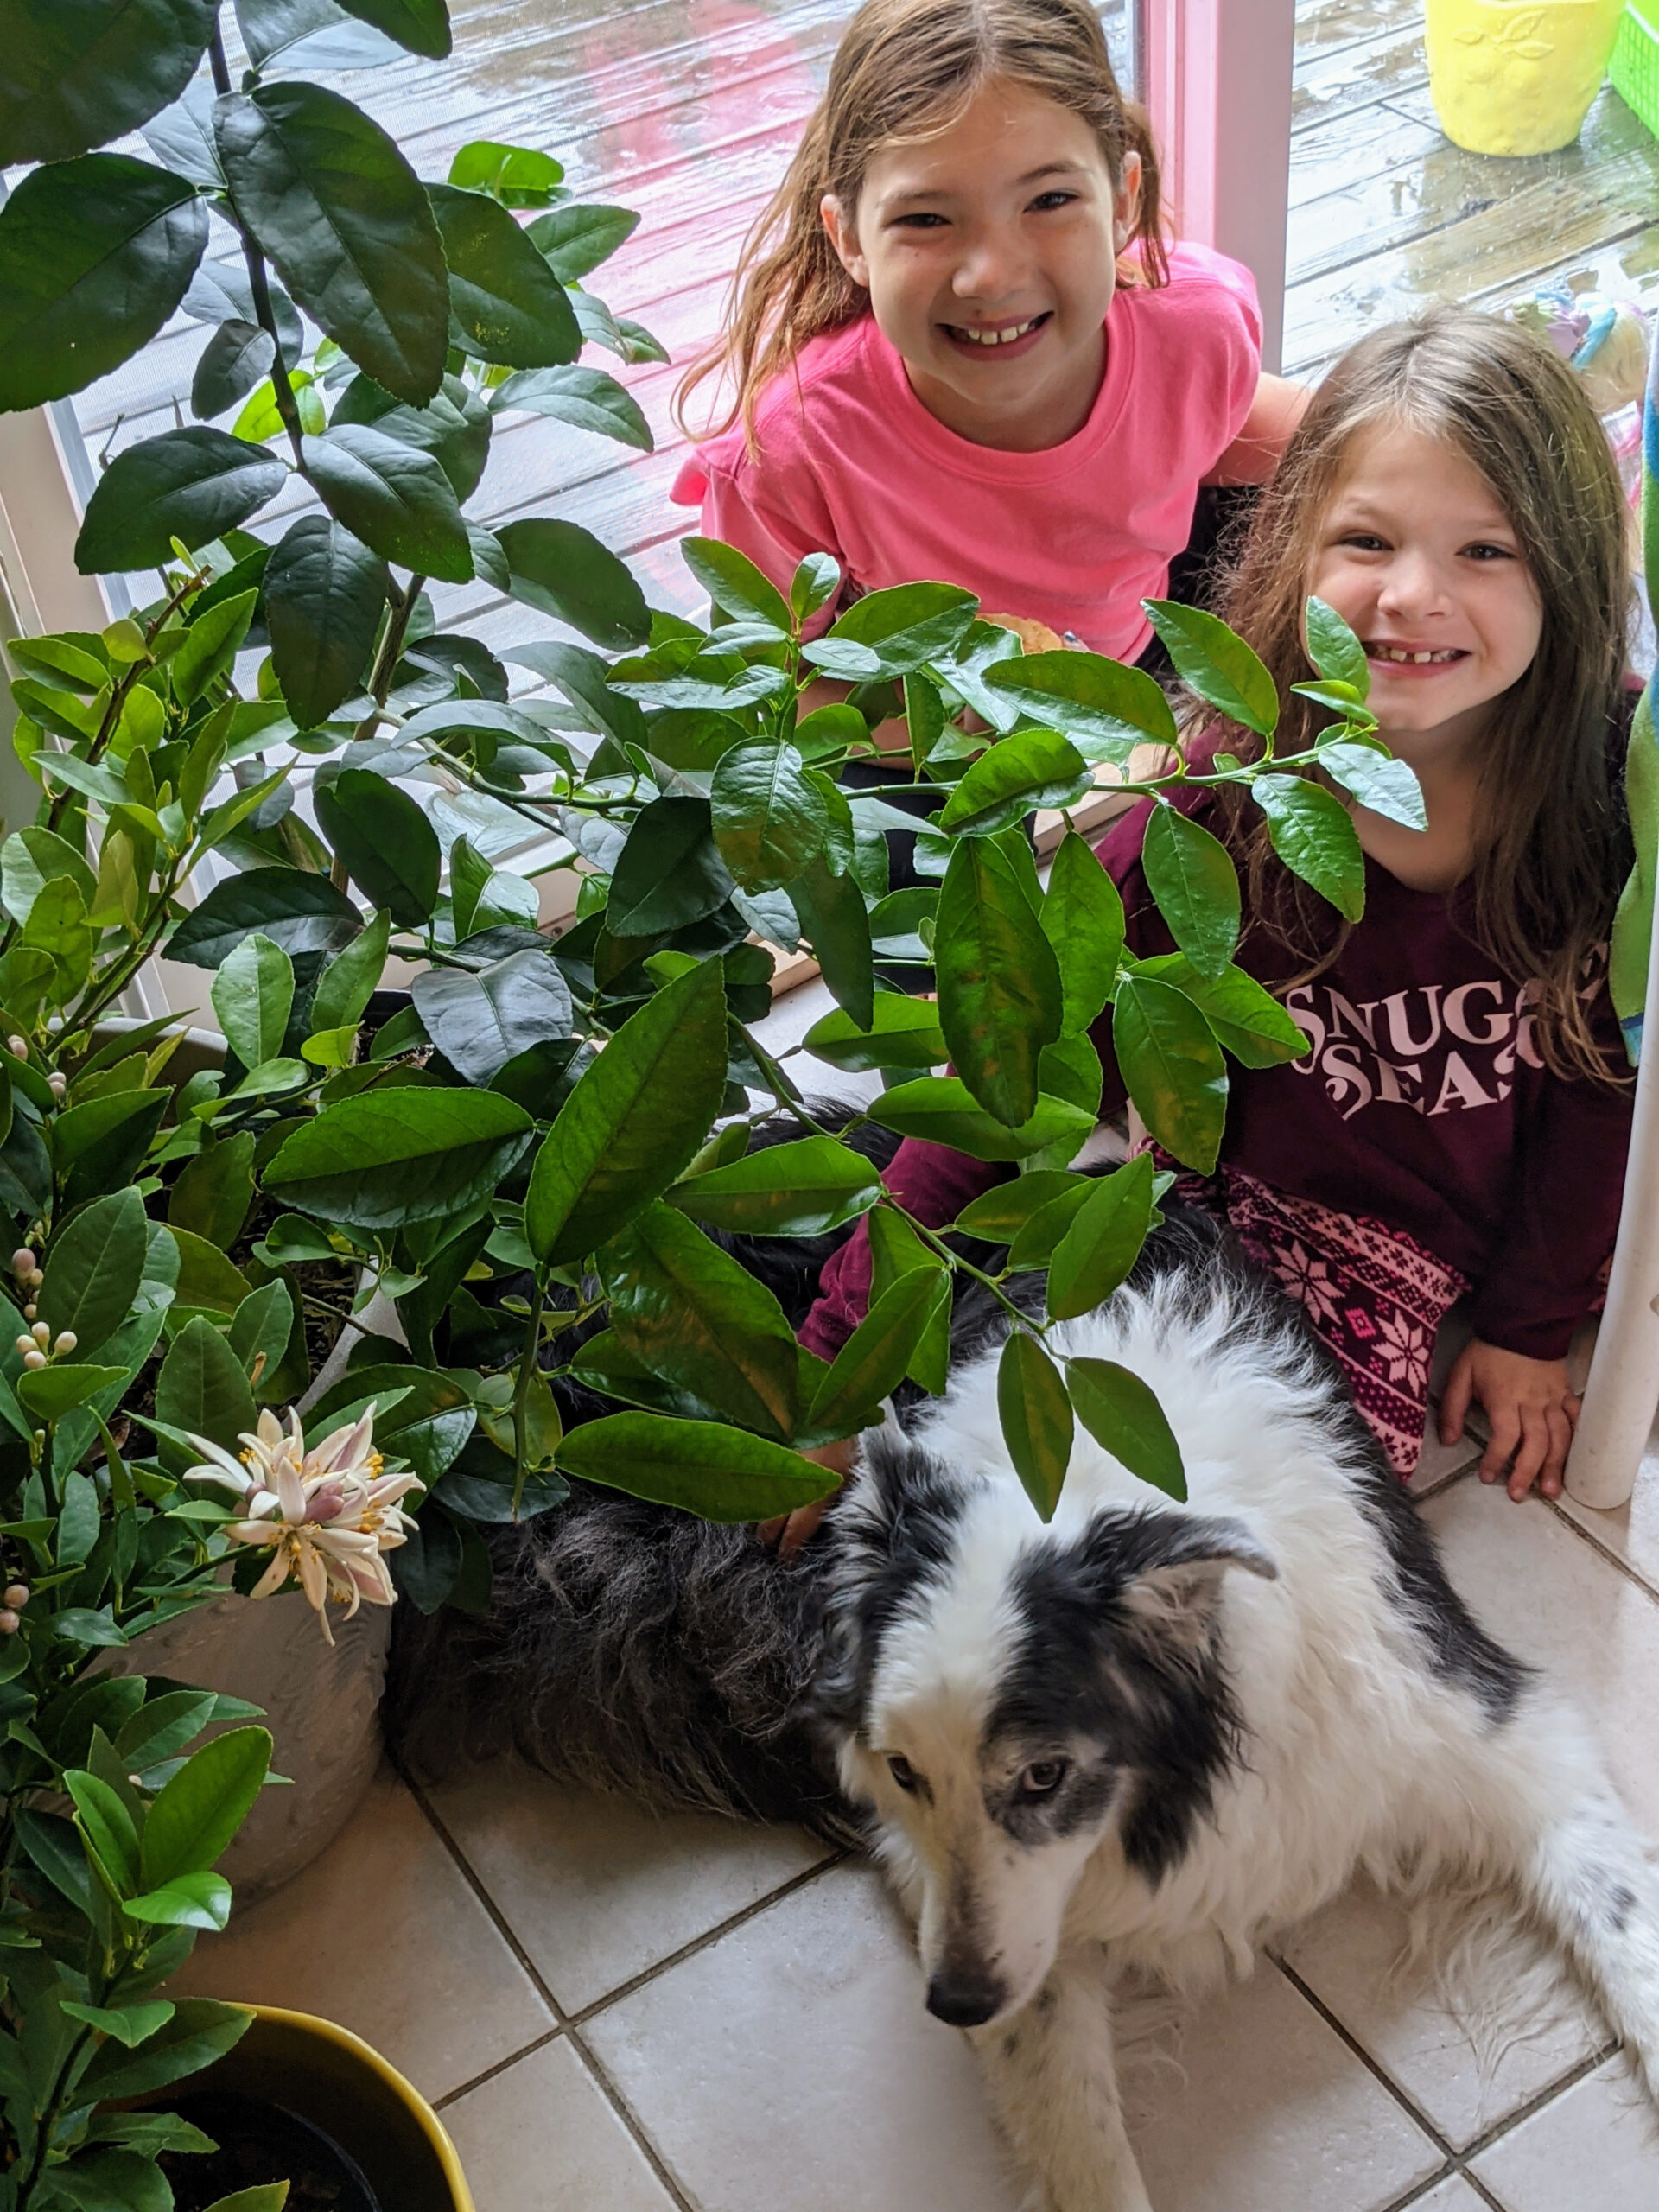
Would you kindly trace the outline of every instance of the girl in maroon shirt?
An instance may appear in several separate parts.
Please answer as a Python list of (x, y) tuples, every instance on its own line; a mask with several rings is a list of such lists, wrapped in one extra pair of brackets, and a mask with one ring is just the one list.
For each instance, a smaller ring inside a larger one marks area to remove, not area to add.
[[(1594, 1306), (1618, 1218), (1631, 1093), (1605, 982), (1605, 944), (1630, 853), (1621, 797), (1628, 561), (1621, 489), (1602, 430), (1574, 378), (1552, 351), (1515, 327), (1461, 309), (1375, 333), (1342, 359), (1319, 391), (1260, 507), (1224, 611), (1274, 674), (1284, 702), (1277, 751), (1300, 752), (1325, 715), (1288, 688), (1310, 677), (1301, 616), (1310, 594), (1336, 607), (1365, 645), (1382, 735), (1418, 774), (1429, 827), (1413, 832), (1348, 800), (1367, 863), (1363, 918), (1348, 925), (1278, 862), (1255, 804), (1236, 789), (1181, 792), (1178, 802), (1227, 841), (1240, 867), (1246, 920), (1237, 961), (1281, 996), (1309, 1041), (1305, 1058), (1264, 1070), (1234, 1069), (1217, 1173), (1183, 1179), (1182, 1195), (1217, 1211), (1308, 1313), (1403, 1477), (1416, 1464), (1435, 1332), (1449, 1306), (1470, 1293), (1475, 1336), (1454, 1363), (1441, 1400), (1440, 1435), (1455, 1442), (1474, 1402), (1491, 1424), (1482, 1478), (1558, 1495), (1577, 1408), (1563, 1360), (1574, 1325)], [(900, 1203), (934, 1226), (1008, 1172), (907, 1140), (885, 1177)], [(1148, 799), (1123, 817), (1097, 849), (1124, 895), (1129, 950), (1146, 957), (1175, 949), (1141, 873)], [(830, 1262), (802, 1340), (830, 1355), (866, 1310), (870, 1256), (863, 1231)], [(1250, 758), (1261, 741), (1214, 720), (1193, 728), (1188, 747)], [(1094, 1034), (1107, 1071), (1106, 1111), (1122, 1103), (1106, 1013)]]

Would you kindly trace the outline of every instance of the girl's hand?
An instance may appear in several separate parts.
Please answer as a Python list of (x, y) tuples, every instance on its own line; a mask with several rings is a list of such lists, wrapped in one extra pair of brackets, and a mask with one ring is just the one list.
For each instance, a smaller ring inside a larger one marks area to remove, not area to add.
[[(835, 1493), (796, 1510), (789, 1515), (759, 1524), (758, 1534), (763, 1544), (777, 1547), (781, 1560), (792, 1558), (817, 1528)], [(858, 1440), (849, 1437), (805, 1452), (804, 1457), (836, 1472), (843, 1483), (850, 1472)]]
[(1454, 1363), (1441, 1400), (1440, 1440), (1449, 1446), (1461, 1439), (1470, 1403), (1478, 1402), (1485, 1410), (1491, 1436), (1478, 1468), (1482, 1482), (1495, 1484), (1509, 1466), (1508, 1491), (1511, 1500), (1522, 1501), (1538, 1479), (1543, 1496), (1554, 1498), (1561, 1494), (1565, 1465), (1580, 1409), (1564, 1361), (1537, 1361), (1476, 1339), (1468, 1344)]

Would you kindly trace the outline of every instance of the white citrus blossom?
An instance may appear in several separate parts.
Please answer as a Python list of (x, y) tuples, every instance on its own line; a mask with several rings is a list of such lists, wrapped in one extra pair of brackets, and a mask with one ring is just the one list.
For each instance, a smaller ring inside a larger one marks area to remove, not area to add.
[(372, 1447), (373, 1402), (355, 1422), (336, 1429), (308, 1453), (298, 1414), (290, 1408), (286, 1431), (269, 1408), (261, 1410), (255, 1433), (244, 1433), (239, 1460), (204, 1436), (190, 1434), (190, 1441), (207, 1456), (205, 1462), (186, 1471), (184, 1480), (215, 1482), (232, 1491), (244, 1501), (244, 1517), (224, 1524), (223, 1533), (234, 1542), (272, 1550), (271, 1562), (251, 1594), (257, 1598), (273, 1593), (295, 1575), (316, 1612), (328, 1643), (334, 1642), (325, 1608), (329, 1598), (346, 1605), (348, 1619), (364, 1600), (390, 1605), (397, 1595), (383, 1554), (406, 1541), (405, 1529), (415, 1525), (397, 1503), (420, 1481), (414, 1474), (381, 1475), (382, 1459)]

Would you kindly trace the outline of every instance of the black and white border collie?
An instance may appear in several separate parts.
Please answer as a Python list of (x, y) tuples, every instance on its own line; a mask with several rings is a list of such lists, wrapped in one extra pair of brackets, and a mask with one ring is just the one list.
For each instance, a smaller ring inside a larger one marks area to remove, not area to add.
[(1190, 1498), (1178, 1506), (1138, 1481), (1080, 1429), (1053, 1522), (1039, 1522), (1006, 1456), (995, 1404), (996, 1353), (1007, 1319), (961, 1310), (950, 1389), (868, 1438), (859, 1472), (796, 1567), (782, 1568), (747, 1530), (717, 1529), (594, 1489), (502, 1539), (493, 1616), (404, 1649), (391, 1707), (394, 1732), (418, 1766), (425, 1743), (506, 1736), (551, 1770), (662, 1803), (803, 1820), (830, 1834), (861, 1827), (916, 1925), (928, 2009), (967, 2031), (980, 2054), (995, 2116), (1029, 2173), (1040, 2212), (1151, 2212), (1121, 2115), (1114, 2066), (1112, 1982), (1126, 1968), (1190, 1991), (1249, 1967), (1257, 1946), (1340, 1892), (1362, 1867), (1380, 1880), (1499, 1888), (1570, 1957), (1659, 2100), (1659, 1887), (1578, 1712), (1480, 1629), (1447, 1580), (1432, 1540), (1297, 1311), (1203, 1224), (1176, 1219), (1154, 1234), (1131, 1281), (1099, 1311), (1063, 1326), (1060, 1350), (1120, 1362), (1154, 1388), (1181, 1444)]

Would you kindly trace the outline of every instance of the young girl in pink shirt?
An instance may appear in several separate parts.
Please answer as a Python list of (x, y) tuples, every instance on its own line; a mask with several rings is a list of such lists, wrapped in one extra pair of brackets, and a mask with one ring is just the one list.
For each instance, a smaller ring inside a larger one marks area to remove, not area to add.
[[(1308, 1047), (1291, 1063), (1233, 1066), (1217, 1174), (1181, 1177), (1175, 1195), (1215, 1211), (1306, 1312), (1402, 1476), (1416, 1465), (1438, 1325), (1465, 1295), (1473, 1335), (1452, 1367), (1440, 1402), (1441, 1440), (1457, 1441), (1471, 1404), (1488, 1418), (1482, 1478), (1558, 1496), (1577, 1408), (1564, 1359), (1574, 1326), (1593, 1306), (1618, 1224), (1631, 1109), (1630, 1077), (1605, 985), (1605, 942), (1631, 856), (1622, 781), (1631, 699), (1624, 681), (1630, 578), (1621, 488), (1606, 440), (1573, 375), (1544, 343), (1495, 318), (1444, 309), (1361, 340), (1323, 383), (1262, 501), (1224, 613), (1266, 662), (1284, 702), (1274, 745), (1285, 757), (1304, 751), (1327, 715), (1289, 688), (1310, 677), (1302, 614), (1309, 594), (1337, 608), (1365, 645), (1381, 734), (1419, 778), (1428, 826), (1419, 832), (1347, 799), (1365, 861), (1364, 912), (1347, 922), (1283, 867), (1259, 808), (1236, 787), (1187, 787), (1174, 800), (1231, 849), (1243, 893), (1238, 963), (1283, 1000)], [(1009, 1171), (907, 1139), (883, 1177), (899, 1203), (936, 1228)], [(1097, 849), (1124, 899), (1127, 950), (1141, 961), (1176, 952), (1141, 867), (1150, 798), (1123, 817)], [(863, 1226), (828, 1262), (802, 1341), (832, 1356), (867, 1307), (871, 1257)], [(1219, 749), (1252, 759), (1262, 741), (1212, 716), (1186, 734), (1190, 760)], [(1123, 1104), (1109, 1009), (1092, 1032), (1106, 1072), (1105, 1112)], [(806, 1508), (785, 1539), (799, 1541), (817, 1511)], [(849, 1447), (816, 1454), (844, 1467)]]
[(682, 385), (681, 409), (706, 378), (721, 378), (729, 403), (724, 422), (680, 473), (672, 497), (701, 506), (703, 531), (740, 548), (782, 588), (804, 555), (828, 550), (842, 563), (844, 594), (820, 626), (859, 593), (928, 578), (974, 590), (986, 607), (1034, 620), (1116, 659), (1135, 660), (1153, 640), (1141, 600), (1167, 594), (1171, 565), (1189, 544), (1201, 485), (1255, 483), (1268, 474), (1306, 395), (1260, 370), (1260, 316), (1249, 272), (1207, 248), (1163, 244), (1156, 160), (1143, 115), (1120, 94), (1098, 20), (1088, 0), (866, 0), (839, 44), (824, 99), (739, 264), (730, 328)]

